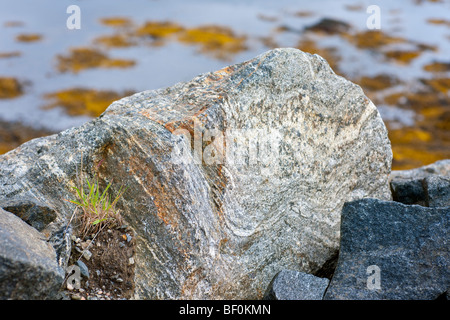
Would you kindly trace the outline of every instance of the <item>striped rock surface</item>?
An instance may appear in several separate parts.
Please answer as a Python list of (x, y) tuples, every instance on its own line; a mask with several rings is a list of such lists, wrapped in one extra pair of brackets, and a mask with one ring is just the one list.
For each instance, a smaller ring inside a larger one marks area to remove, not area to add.
[[(115, 102), (98, 118), (79, 127), (70, 129), (49, 137), (33, 140), (0, 157), (0, 199), (39, 199), (57, 212), (56, 218), (44, 229), (60, 254), (59, 263), (65, 264), (64, 246), (67, 235), (62, 233), (75, 207), (63, 200), (74, 196), (69, 185), (74, 182), (81, 162), (86, 173), (92, 175), (97, 172), (102, 182), (116, 181), (129, 187), (119, 205), (125, 219), (137, 234), (135, 298), (164, 299), (261, 299), (272, 278), (283, 269), (314, 273), (336, 254), (339, 244), (340, 213), (344, 202), (366, 197), (389, 200), (391, 196), (388, 184), (392, 155), (386, 128), (375, 106), (364, 94), (360, 87), (335, 74), (323, 58), (294, 49), (275, 49), (248, 61), (213, 72), (200, 75), (192, 80), (163, 89), (142, 92)], [(119, 183), (114, 183), (113, 191), (118, 191)]]

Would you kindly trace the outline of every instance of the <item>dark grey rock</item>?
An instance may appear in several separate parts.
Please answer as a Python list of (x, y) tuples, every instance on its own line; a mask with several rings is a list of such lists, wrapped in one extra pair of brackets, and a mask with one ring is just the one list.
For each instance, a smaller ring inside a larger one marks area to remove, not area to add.
[(427, 204), (426, 190), (424, 188), (423, 183), (423, 179), (397, 179), (392, 181), (391, 182), (391, 189), (394, 201), (400, 202), (407, 205), (416, 204), (426, 206)]
[(0, 208), (0, 299), (24, 300), (45, 299), (51, 299), (56, 298), (63, 282), (64, 272), (57, 264), (55, 251), (42, 234), (15, 215)]
[(405, 204), (415, 204), (430, 207), (439, 207), (450, 206), (450, 159), (439, 161), (433, 164), (410, 170), (398, 171), (392, 172), (390, 178), (390, 184), (393, 200)]
[(87, 278), (89, 278), (90, 277), (89, 270), (85, 263), (83, 263), (80, 259), (79, 261), (78, 259), (77, 264), (80, 269), (80, 271), (81, 275)]
[(325, 278), (320, 278), (310, 274), (293, 270), (281, 270), (274, 278), (269, 285), (264, 296), (264, 300), (322, 300), (326, 289), (329, 283), (329, 280)]
[(13, 213), (19, 217), (27, 223), (35, 228), (39, 231), (41, 231), (49, 224), (54, 221), (57, 215), (55, 210), (38, 202), (38, 201), (26, 199), (16, 199), (12, 200), (5, 200), (0, 203), (0, 207), (9, 212)]
[(436, 299), (446, 291), (450, 285), (450, 252), (448, 244), (450, 237), (450, 207), (434, 208), (428, 208), (416, 205), (405, 205), (397, 202), (372, 199), (363, 199), (344, 204), (342, 215), (340, 252), (336, 270), (325, 295), (325, 299), (382, 299), (421, 300)]
[(438, 176), (432, 176), (424, 179), (423, 185), (426, 191), (427, 206), (432, 207), (441, 207), (450, 206), (450, 176), (446, 177)]

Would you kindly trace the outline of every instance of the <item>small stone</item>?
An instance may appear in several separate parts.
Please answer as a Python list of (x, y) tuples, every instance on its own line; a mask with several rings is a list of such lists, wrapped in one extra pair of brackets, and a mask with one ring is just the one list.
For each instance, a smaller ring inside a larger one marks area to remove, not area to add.
[(85, 263), (81, 262), (83, 261), (78, 260), (77, 263), (77, 264), (80, 269), (80, 271), (81, 275), (87, 278), (89, 278), (90, 277), (88, 268)]
[(83, 252), (83, 257), (88, 261), (90, 260), (92, 256), (92, 252), (88, 251), (90, 250), (86, 250), (84, 251)]
[(96, 270), (97, 277), (98, 275), (99, 277), (101, 273), (100, 270)]
[(129, 242), (133, 239), (132, 238), (129, 234), (126, 234), (126, 241)]
[(130, 259), (129, 257), (128, 265), (134, 265), (135, 262), (133, 257), (131, 257)]
[(68, 290), (72, 291), (74, 288), (70, 282), (67, 282), (66, 287)]
[(73, 294), (71, 297), (72, 300), (82, 300), (82, 299), (81, 295), (77, 294)]
[(86, 240), (88, 241), (82, 242), (80, 244), (82, 249), (84, 250), (91, 244), (91, 240)]
[(125, 248), (125, 243), (121, 242), (119, 243), (119, 247), (123, 248), (124, 246)]

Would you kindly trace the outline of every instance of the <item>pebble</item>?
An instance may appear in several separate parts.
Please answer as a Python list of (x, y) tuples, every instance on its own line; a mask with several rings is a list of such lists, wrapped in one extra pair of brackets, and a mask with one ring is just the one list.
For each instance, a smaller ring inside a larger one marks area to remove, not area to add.
[(130, 259), (129, 257), (128, 265), (134, 265), (135, 262), (133, 257), (131, 257)]
[(81, 247), (83, 250), (87, 248), (91, 243), (91, 240), (86, 240), (88, 241), (82, 242), (80, 243)]
[(78, 294), (73, 294), (71, 297), (72, 300), (84, 300), (81, 298), (83, 297)]
[(87, 278), (89, 278), (90, 277), (88, 268), (82, 261), (78, 260), (77, 263), (77, 264), (80, 269), (80, 271), (81, 275)]
[(83, 253), (83, 257), (87, 260), (89, 261), (92, 256), (92, 254), (89, 250), (85, 250)]

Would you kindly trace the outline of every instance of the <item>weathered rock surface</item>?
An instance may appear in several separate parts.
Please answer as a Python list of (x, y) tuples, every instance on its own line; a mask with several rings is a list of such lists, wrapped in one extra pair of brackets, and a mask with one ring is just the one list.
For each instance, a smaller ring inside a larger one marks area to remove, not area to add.
[(39, 202), (27, 199), (17, 199), (19, 200), (5, 201), (1, 203), (0, 202), (0, 206), (6, 211), (13, 213), (29, 224), (35, 228), (39, 231), (41, 231), (53, 221), (56, 217), (55, 211), (40, 203)]
[(118, 206), (137, 236), (137, 250), (135, 256), (135, 284), (137, 298), (168, 299), (248, 299), (261, 298), (269, 283), (278, 272), (285, 269), (314, 273), (336, 254), (339, 244), (340, 211), (345, 202), (365, 197), (391, 199), (388, 181), (392, 155), (386, 129), (375, 106), (363, 93), (360, 87), (335, 74), (321, 57), (304, 53), (296, 49), (276, 49), (263, 54), (252, 60), (199, 76), (188, 82), (164, 89), (142, 92), (115, 102), (98, 118), (84, 125), (44, 138), (33, 140), (0, 157), (0, 201), (31, 198), (40, 199), (58, 215), (43, 231), (51, 235), (58, 253), (58, 261), (63, 265), (67, 233), (65, 228), (74, 208), (66, 199), (75, 197), (71, 189), (81, 162), (86, 173), (92, 176), (97, 173), (101, 183), (116, 182), (112, 189), (117, 192), (120, 182), (129, 187)]
[(325, 278), (321, 278), (307, 273), (290, 270), (281, 270), (274, 278), (269, 285), (264, 297), (265, 300), (322, 300), (325, 292), (329, 283), (329, 280)]
[(450, 159), (435, 162), (432, 164), (411, 170), (397, 171), (392, 171), (390, 179), (390, 183), (393, 199), (404, 204), (416, 204), (429, 207), (450, 206)]
[(436, 299), (444, 294), (450, 286), (450, 251), (447, 243), (450, 238), (450, 207), (428, 208), (417, 205), (406, 205), (392, 201), (383, 201), (375, 199), (363, 199), (346, 203), (342, 211), (341, 244), (337, 267), (326, 293), (325, 299), (353, 299), (421, 300)]
[(30, 300), (33, 299), (51, 299), (55, 298), (63, 282), (64, 272), (58, 265), (55, 252), (52, 246), (46, 242), (45, 236), (27, 224), (15, 215), (0, 208), (0, 299)]

